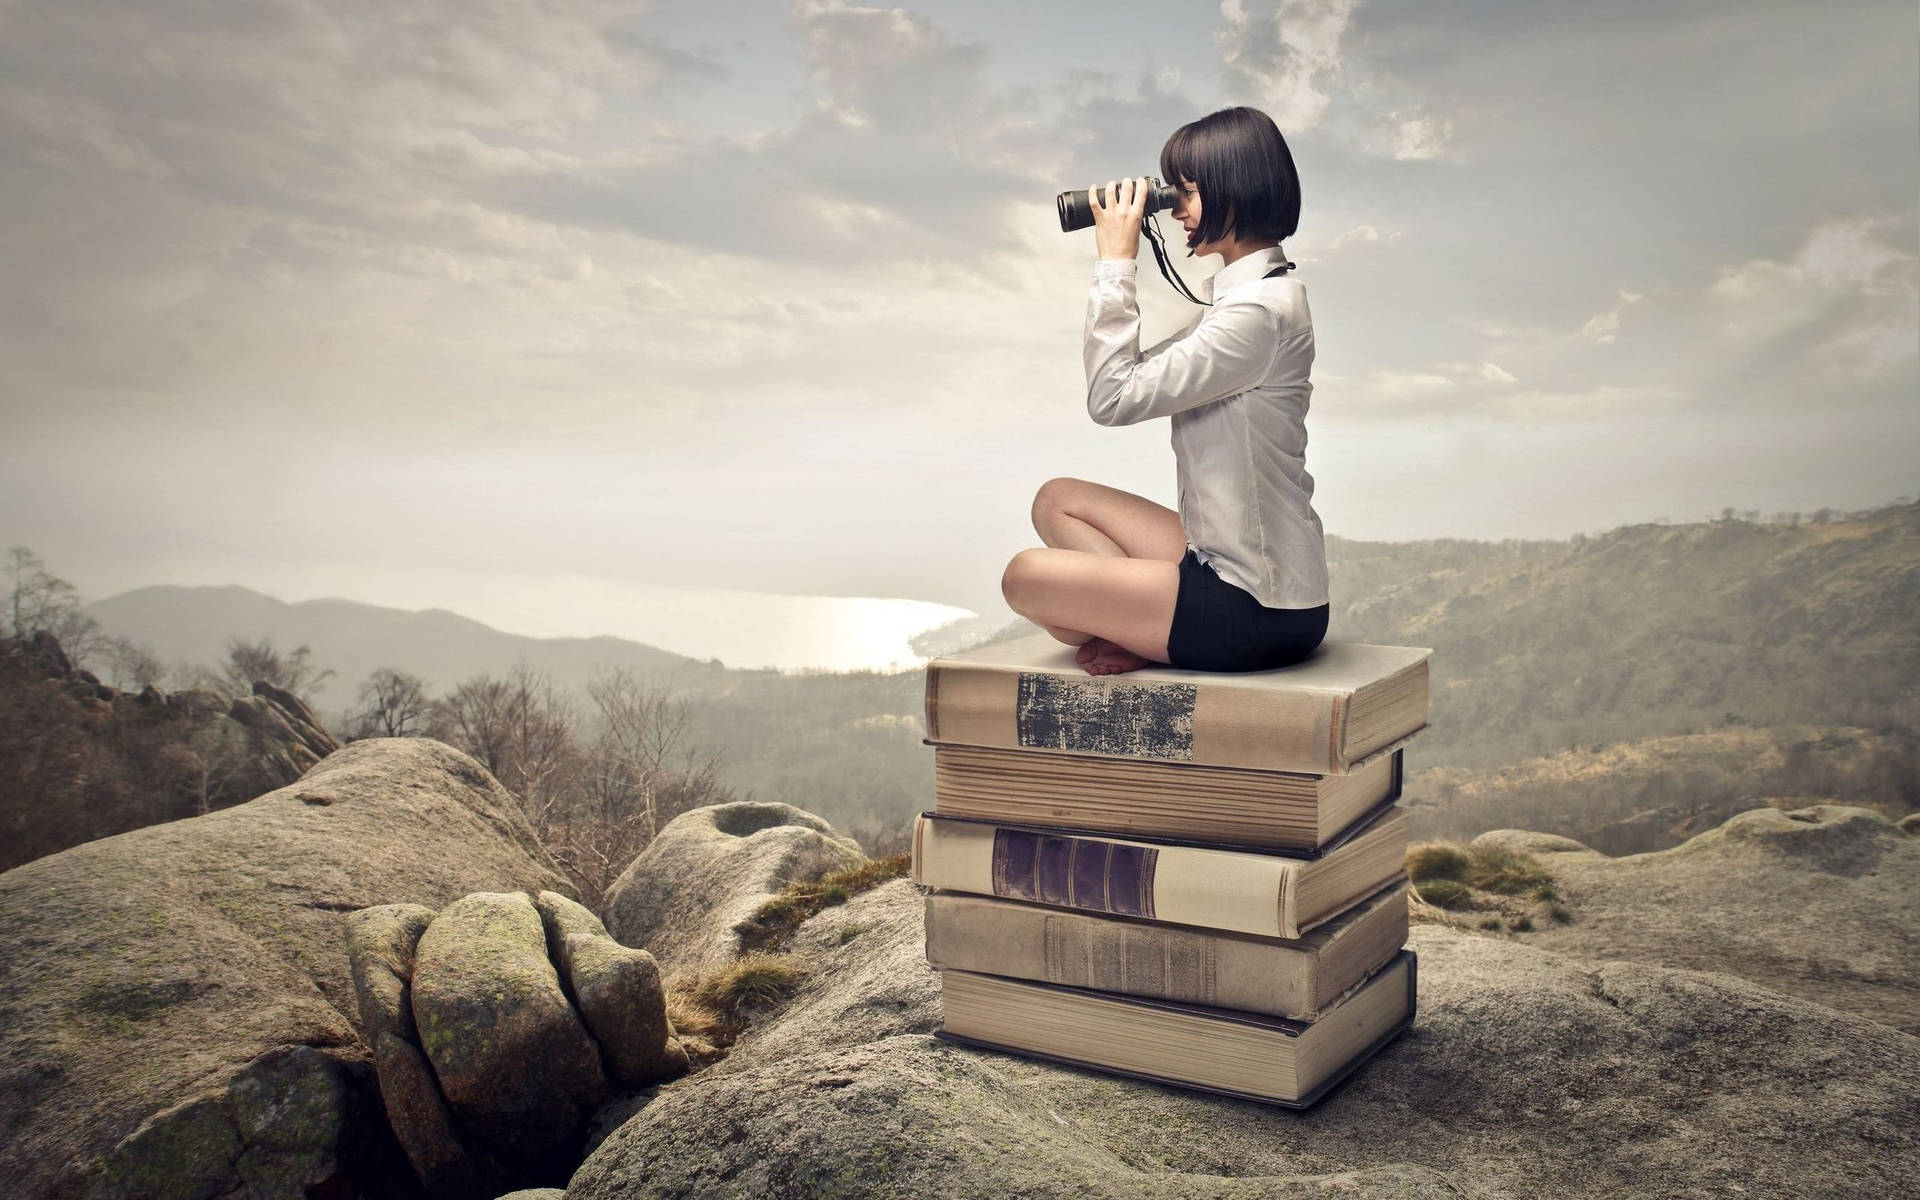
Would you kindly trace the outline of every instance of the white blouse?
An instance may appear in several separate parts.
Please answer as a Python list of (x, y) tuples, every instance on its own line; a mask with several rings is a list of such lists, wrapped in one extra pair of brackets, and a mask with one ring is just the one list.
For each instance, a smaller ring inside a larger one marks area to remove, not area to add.
[(1122, 426), (1169, 415), (1179, 486), (1179, 515), (1191, 548), (1226, 581), (1244, 589), (1269, 608), (1312, 608), (1330, 601), (1322, 524), (1311, 503), (1314, 481), (1304, 465), (1314, 339), (1304, 286), (1290, 274), (1266, 280), (1264, 274), (1287, 260), (1278, 246), (1248, 253), (1193, 288), (1197, 296), (1214, 302), (1183, 330), (1142, 353), (1136, 291), (1138, 264), (1134, 259), (1098, 259), (1093, 272), (1084, 344), (1090, 418), (1104, 426)]

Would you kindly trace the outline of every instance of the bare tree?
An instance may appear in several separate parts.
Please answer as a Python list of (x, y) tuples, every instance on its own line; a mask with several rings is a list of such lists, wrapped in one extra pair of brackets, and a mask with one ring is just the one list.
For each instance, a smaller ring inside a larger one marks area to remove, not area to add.
[(545, 840), (551, 831), (556, 807), (565, 788), (567, 770), (577, 757), (573, 737), (575, 715), (571, 699), (556, 687), (544, 672), (534, 672), (523, 658), (518, 660), (510, 680), (509, 732), (514, 752), (503, 784), (520, 796), (538, 833)]
[(518, 799), (536, 832), (545, 840), (576, 758), (573, 703), (543, 672), (534, 672), (522, 657), (507, 680), (497, 680), (485, 675), (464, 682), (441, 703), (435, 724), (435, 735), (475, 757)]
[(80, 667), (92, 660), (102, 649), (103, 639), (97, 622), (82, 612), (77, 591), (70, 583), (47, 572), (40, 557), (28, 547), (16, 546), (10, 549), (8, 567), (11, 579), (9, 618), (12, 637), (30, 638), (34, 632), (44, 630), (54, 636), (71, 662)]
[(165, 676), (165, 669), (151, 647), (138, 645), (123, 637), (110, 636), (103, 639), (103, 656), (106, 664), (107, 682), (116, 689), (131, 690), (158, 683)]
[(590, 682), (587, 689), (599, 708), (603, 729), (592, 755), (594, 777), (602, 788), (622, 796), (634, 817), (643, 822), (643, 845), (654, 838), (661, 824), (676, 813), (662, 814), (663, 793), (675, 782), (672, 761), (678, 753), (689, 758), (681, 772), (711, 782), (719, 759), (713, 754), (703, 764), (692, 763), (692, 751), (685, 744), (691, 709), (687, 701), (674, 699), (665, 689), (645, 687), (625, 668), (619, 668)]
[(481, 674), (462, 683), (437, 704), (430, 735), (462, 750), (480, 761), (496, 779), (502, 778), (508, 751), (508, 684)]
[(270, 637), (255, 643), (236, 637), (229, 639), (226, 645), (227, 658), (222, 667), (224, 682), (239, 695), (251, 694), (253, 681), (263, 681), (282, 689), (311, 704), (307, 689), (336, 674), (331, 668), (317, 672), (309, 662), (310, 648), (303, 644), (284, 658), (273, 648)]
[(424, 682), (417, 676), (391, 668), (378, 668), (359, 687), (358, 698), (361, 708), (346, 717), (346, 736), (349, 741), (370, 737), (415, 737), (424, 735), (434, 705), (427, 696)]
[(718, 782), (719, 753), (702, 753), (690, 740), (691, 705), (662, 688), (647, 687), (624, 668), (617, 668), (587, 685), (600, 719), (598, 738), (585, 754), (585, 765), (562, 823), (548, 844), (595, 904), (629, 862), (649, 845), (662, 826), (685, 810), (732, 799), (732, 793)]

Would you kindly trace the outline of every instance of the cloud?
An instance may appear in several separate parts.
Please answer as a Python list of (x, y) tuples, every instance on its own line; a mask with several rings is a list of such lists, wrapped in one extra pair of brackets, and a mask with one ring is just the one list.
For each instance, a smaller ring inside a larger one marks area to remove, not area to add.
[(1391, 157), (1399, 161), (1431, 161), (1447, 158), (1454, 125), (1449, 118), (1422, 113), (1407, 115), (1397, 111), (1387, 116), (1394, 129)]
[(1718, 348), (1738, 362), (1754, 356), (1774, 361), (1792, 355), (1822, 373), (1877, 378), (1911, 368), (1920, 352), (1920, 256), (1910, 250), (1916, 229), (1912, 214), (1891, 214), (1827, 221), (1810, 230), (1791, 260), (1756, 259), (1722, 269), (1707, 291)]
[(1327, 89), (1339, 72), (1341, 42), (1357, 0), (1222, 0), (1221, 11), (1227, 24), (1218, 33), (1230, 92), (1251, 93), (1285, 133), (1303, 132), (1317, 126), (1332, 101)]
[(1603, 345), (1613, 343), (1619, 331), (1622, 315), (1628, 307), (1644, 299), (1644, 295), (1622, 288), (1617, 291), (1618, 303), (1611, 308), (1595, 314), (1580, 328), (1576, 336)]
[(1315, 131), (1370, 156), (1411, 163), (1455, 159), (1452, 118), (1437, 111), (1404, 80), (1346, 44), (1359, 0), (1222, 0), (1223, 26), (1216, 32), (1229, 93), (1247, 96), (1269, 114), (1289, 138)]

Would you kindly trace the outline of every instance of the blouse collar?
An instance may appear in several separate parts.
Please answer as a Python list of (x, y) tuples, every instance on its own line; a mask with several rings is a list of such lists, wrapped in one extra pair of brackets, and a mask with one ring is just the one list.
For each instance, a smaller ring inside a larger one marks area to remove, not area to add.
[(1202, 299), (1212, 302), (1216, 296), (1242, 283), (1260, 278), (1275, 267), (1287, 262), (1282, 246), (1275, 246), (1250, 252), (1219, 270), (1212, 276), (1201, 282), (1200, 292)]

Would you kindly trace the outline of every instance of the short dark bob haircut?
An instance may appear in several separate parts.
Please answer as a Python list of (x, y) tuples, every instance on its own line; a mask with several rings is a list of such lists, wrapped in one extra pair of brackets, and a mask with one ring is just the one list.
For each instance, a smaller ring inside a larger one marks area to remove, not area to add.
[(1301, 202), (1299, 179), (1288, 145), (1272, 119), (1258, 109), (1242, 106), (1217, 111), (1177, 129), (1166, 142), (1159, 158), (1163, 181), (1177, 187), (1186, 179), (1199, 186), (1203, 217), (1190, 244), (1246, 238), (1284, 240), (1297, 231)]

